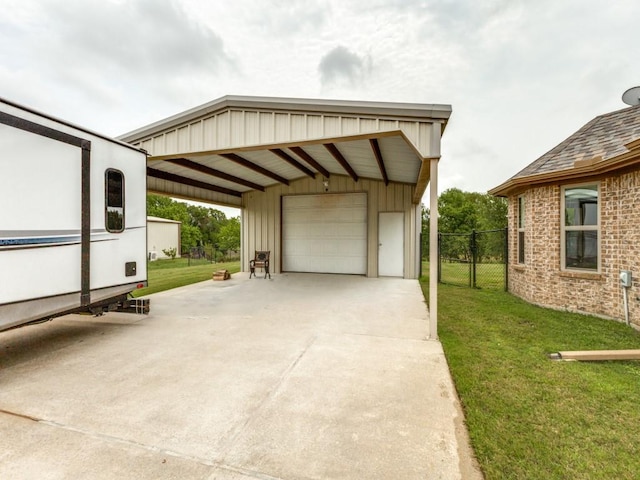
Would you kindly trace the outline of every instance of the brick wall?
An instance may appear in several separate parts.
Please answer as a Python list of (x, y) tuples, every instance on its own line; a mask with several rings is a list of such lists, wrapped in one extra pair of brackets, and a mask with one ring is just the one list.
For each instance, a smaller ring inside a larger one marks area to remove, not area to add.
[(632, 270), (634, 279), (633, 284), (629, 291), (630, 322), (640, 326), (640, 288), (640, 201), (640, 171), (600, 179), (599, 195), (600, 217), (600, 246), (601, 268), (599, 273), (568, 271), (561, 271), (560, 237), (561, 233), (560, 212), (562, 191), (560, 185), (554, 185), (532, 188), (521, 194), (525, 199), (525, 264), (518, 264), (517, 236), (517, 196), (509, 197), (509, 263), (509, 290), (514, 294), (530, 302), (550, 307), (610, 317), (624, 321), (623, 293), (619, 281), (619, 270)]

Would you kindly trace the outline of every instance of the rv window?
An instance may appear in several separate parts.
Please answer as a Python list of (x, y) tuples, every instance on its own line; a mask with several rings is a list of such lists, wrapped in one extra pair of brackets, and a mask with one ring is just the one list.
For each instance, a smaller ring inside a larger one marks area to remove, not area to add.
[(106, 175), (106, 227), (107, 231), (116, 233), (124, 231), (124, 177), (121, 171), (114, 170), (107, 170)]

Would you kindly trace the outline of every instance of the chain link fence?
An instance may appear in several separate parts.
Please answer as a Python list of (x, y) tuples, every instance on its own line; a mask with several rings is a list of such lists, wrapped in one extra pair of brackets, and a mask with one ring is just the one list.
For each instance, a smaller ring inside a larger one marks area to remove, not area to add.
[(448, 233), (438, 233), (438, 282), (479, 288), (507, 289), (507, 278), (508, 270), (507, 266), (508, 252), (507, 229), (485, 231), (474, 231), (468, 234)]
[(188, 259), (188, 266), (194, 265), (235, 261), (239, 260), (240, 256), (239, 252), (231, 251), (223, 251), (219, 249), (217, 245), (207, 245), (203, 246), (194, 247), (182, 253), (182, 257)]

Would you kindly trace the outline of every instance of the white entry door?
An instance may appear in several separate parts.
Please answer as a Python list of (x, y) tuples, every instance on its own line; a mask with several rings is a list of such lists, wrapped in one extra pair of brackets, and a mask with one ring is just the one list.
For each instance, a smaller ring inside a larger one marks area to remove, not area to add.
[(378, 276), (383, 276), (404, 277), (404, 213), (400, 212), (381, 212), (379, 215), (379, 237)]

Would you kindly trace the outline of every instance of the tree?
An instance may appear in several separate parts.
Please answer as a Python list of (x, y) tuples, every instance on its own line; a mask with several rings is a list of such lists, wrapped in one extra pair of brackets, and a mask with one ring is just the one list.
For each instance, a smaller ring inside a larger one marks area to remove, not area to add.
[(506, 228), (508, 223), (507, 214), (508, 216), (508, 205), (506, 199), (486, 194), (480, 196), (478, 208), (479, 212), (479, 230), (494, 230)]
[(456, 188), (451, 188), (442, 193), (438, 199), (439, 217), (439, 231), (449, 233), (470, 233), (475, 230), (493, 230), (507, 227), (507, 204), (505, 199), (475, 192), (465, 192)]
[(430, 252), (430, 209), (426, 208), (423, 203), (421, 206), (422, 228), (421, 226), (422, 242), (422, 259), (428, 260)]
[(190, 224), (190, 217), (187, 208), (187, 204), (182, 202), (178, 202), (168, 197), (151, 194), (147, 194), (147, 215), (179, 221), (185, 224)]
[(217, 237), (221, 227), (227, 222), (225, 214), (218, 210), (201, 206), (191, 205), (187, 205), (187, 211), (190, 218), (190, 224), (198, 228), (202, 235), (202, 241), (206, 244), (213, 244), (217, 242)]
[[(507, 226), (507, 202), (502, 198), (474, 192), (465, 192), (456, 188), (445, 190), (438, 199), (439, 211), (439, 232), (459, 235), (445, 236), (441, 245), (441, 254), (447, 258), (468, 260), (471, 255), (469, 237), (463, 234), (470, 234), (474, 231), (501, 230)], [(498, 234), (485, 234), (476, 236), (476, 255), (480, 258), (484, 256), (498, 257), (502, 255), (503, 238)]]
[(508, 205), (505, 199), (500, 197), (496, 197), (489, 195), (484, 195), (480, 198), (479, 207), (479, 226), (480, 230), (489, 231), (499, 231), (492, 233), (486, 233), (481, 235), (477, 242), (477, 252), (478, 260), (481, 262), (483, 258), (500, 259), (504, 258), (505, 250), (506, 232), (503, 233), (498, 230), (505, 230), (507, 226)]
[(181, 230), (181, 243), (183, 252), (188, 252), (195, 247), (208, 244), (213, 246), (218, 240), (218, 234), (223, 225), (228, 223), (224, 213), (216, 209), (193, 205), (189, 205), (183, 202), (176, 201), (168, 197), (151, 194), (147, 194), (147, 211), (148, 215), (179, 221), (182, 223)]
[(181, 227), (181, 246), (182, 252), (190, 253), (192, 249), (199, 246), (203, 244), (203, 239), (202, 232), (196, 227), (188, 224), (183, 223)]
[(478, 228), (478, 215), (475, 194), (462, 191), (456, 188), (451, 188), (442, 193), (438, 199), (439, 227), (439, 232), (454, 233), (469, 233)]
[(239, 218), (235, 217), (228, 220), (220, 229), (218, 236), (218, 248), (223, 252), (239, 250), (241, 239), (241, 227)]

